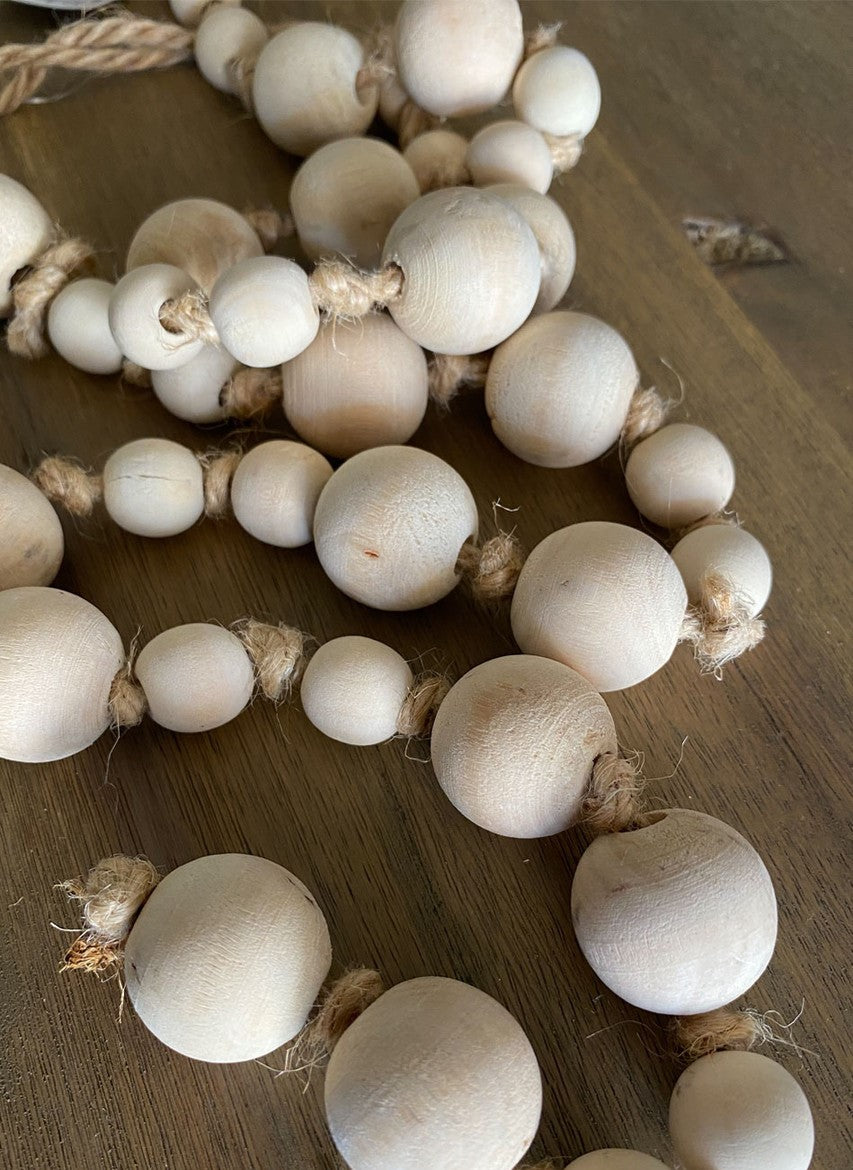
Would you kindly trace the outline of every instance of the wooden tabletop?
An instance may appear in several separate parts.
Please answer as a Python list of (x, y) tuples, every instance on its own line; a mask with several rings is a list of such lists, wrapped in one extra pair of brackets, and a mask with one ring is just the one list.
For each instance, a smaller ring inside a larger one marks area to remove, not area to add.
[[(765, 644), (729, 668), (722, 683), (699, 675), (685, 646), (651, 681), (608, 698), (623, 746), (642, 750), (655, 802), (711, 812), (743, 832), (767, 861), (780, 903), (780, 936), (772, 965), (744, 1002), (795, 1024), (771, 1054), (799, 1078), (815, 1113), (819, 1170), (849, 1167), (851, 1136), (845, 1125), (851, 1032), (842, 1015), (849, 941), (845, 862), (850, 570), (844, 553), (851, 522), (844, 394), (850, 379), (850, 7), (833, 4), (572, 4), (526, 3), (525, 22), (564, 18), (564, 38), (589, 54), (601, 76), (605, 106), (579, 167), (553, 188), (577, 230), (580, 264), (567, 303), (606, 318), (630, 340), (647, 384), (674, 385), (666, 360), (687, 384), (680, 417), (712, 427), (734, 453), (738, 475), (735, 505), (745, 525), (768, 546), (776, 571)], [(532, 1155), (572, 1157), (601, 1146), (631, 1146), (670, 1161), (665, 1106), (677, 1071), (656, 1053), (660, 1022), (617, 1001), (593, 976), (575, 944), (568, 912), (571, 872), (586, 842), (581, 830), (530, 843), (490, 836), (458, 816), (437, 787), (423, 747), (347, 748), (322, 737), (293, 704), (276, 710), (262, 701), (214, 733), (180, 737), (147, 722), (115, 742), (109, 735), (77, 757), (41, 767), (3, 765), (0, 834), (0, 1072), (5, 1165), (56, 1170), (328, 1170), (339, 1165), (324, 1126), (321, 1073), (306, 1084), (255, 1063), (224, 1068), (191, 1063), (159, 1045), (128, 1009), (119, 1024), (119, 985), (58, 972), (73, 913), (53, 886), (111, 851), (143, 852), (165, 870), (204, 853), (242, 850), (284, 863), (316, 892), (330, 923), (336, 966), (374, 964), (390, 983), (431, 972), (467, 980), (500, 999), (528, 1030), (544, 1072), (545, 1112)], [(0, 124), (0, 169), (26, 183), (65, 228), (97, 242), (101, 275), (119, 275), (133, 229), (154, 208), (182, 195), (285, 208), (294, 162), (273, 148), (254, 121), (189, 68), (88, 83), (56, 102), (27, 106)], [(57, 584), (99, 605), (127, 639), (193, 620), (231, 621), (246, 614), (295, 622), (321, 639), (361, 632), (456, 673), (511, 649), (508, 621), (480, 611), (460, 591), (425, 612), (383, 615), (347, 600), (324, 578), (311, 548), (285, 553), (253, 541), (233, 521), (203, 522), (178, 539), (145, 542), (100, 519), (65, 526), (67, 551)], [(54, 357), (30, 364), (2, 351), (0, 359), (5, 425), (0, 428), (0, 461), (26, 471), (43, 451), (72, 453), (97, 466), (125, 440), (161, 434), (200, 449), (228, 432), (202, 433), (166, 414), (151, 395), (75, 371)], [(414, 442), (443, 456), (467, 478), (487, 519), (494, 499), (510, 507), (527, 547), (565, 523), (598, 518), (636, 524), (614, 456), (568, 472), (538, 469), (518, 461), (495, 441), (477, 394), (443, 417), (431, 410)], [(791, 252), (791, 263), (719, 274), (702, 265), (679, 230), (684, 215), (742, 215), (776, 229)], [(266, 3), (263, 16), (324, 15), (363, 32), (394, 5)], [(53, 19), (45, 12), (4, 5), (2, 40), (39, 37)], [(284, 429), (277, 415), (257, 437)], [(164, 4), (135, 6), (165, 16)]]

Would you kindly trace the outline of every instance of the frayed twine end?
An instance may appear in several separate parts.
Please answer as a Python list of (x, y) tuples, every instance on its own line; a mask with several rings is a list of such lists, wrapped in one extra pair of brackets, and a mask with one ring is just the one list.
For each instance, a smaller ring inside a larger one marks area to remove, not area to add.
[(641, 799), (645, 784), (636, 763), (614, 752), (605, 752), (598, 756), (594, 763), (588, 789), (581, 808), (581, 821), (586, 824), (597, 834), (622, 831), (640, 826), (643, 805)]
[(526, 36), (524, 50), (524, 60), (539, 52), (553, 47), (557, 44), (563, 21), (548, 24), (542, 23)]
[(724, 665), (757, 646), (764, 638), (766, 627), (762, 618), (751, 615), (748, 601), (724, 575), (709, 570), (702, 578), (700, 601), (688, 607), (684, 620), (679, 641), (691, 642), (702, 673), (711, 673), (720, 679)]
[(287, 1051), (285, 1061), (285, 1070), (290, 1072), (310, 1070), (326, 1061), (345, 1032), (365, 1010), (383, 994), (384, 987), (378, 971), (360, 968), (348, 971), (330, 987), (313, 1015)]
[(451, 687), (451, 682), (446, 676), (436, 672), (424, 672), (416, 677), (409, 690), (399, 713), (396, 728), (398, 734), (407, 738), (427, 738), (430, 734), (438, 709)]
[(522, 545), (514, 533), (501, 533), (479, 546), (474, 540), (467, 540), (461, 548), (455, 570), (463, 577), (476, 600), (482, 603), (494, 603), (512, 595), (526, 557)]
[(123, 947), (135, 919), (148, 897), (160, 880), (159, 872), (147, 858), (115, 855), (99, 862), (85, 877), (62, 882), (58, 887), (72, 900), (82, 905), (82, 932), (67, 951), (61, 970), (81, 970), (101, 975), (121, 965), (123, 958)]
[(447, 411), (451, 402), (463, 388), (481, 388), (485, 386), (490, 360), (489, 355), (484, 354), (467, 356), (463, 355), (448, 355), (435, 353), (430, 359), (428, 365), (428, 377), (429, 397), (441, 408)]
[(235, 632), (242, 641), (254, 666), (258, 684), (264, 696), (276, 704), (288, 697), (293, 687), (299, 680), (306, 664), (306, 645), (309, 637), (299, 629), (282, 624), (272, 625), (249, 618), (236, 624)]
[(103, 478), (89, 470), (76, 460), (60, 456), (46, 456), (34, 469), (31, 476), (34, 483), (51, 502), (62, 505), (70, 514), (83, 518), (90, 516), (96, 503), (101, 499), (103, 491)]
[(719, 266), (742, 267), (785, 262), (790, 258), (780, 243), (763, 230), (742, 222), (693, 217), (682, 221), (683, 231), (701, 260), (709, 266)]

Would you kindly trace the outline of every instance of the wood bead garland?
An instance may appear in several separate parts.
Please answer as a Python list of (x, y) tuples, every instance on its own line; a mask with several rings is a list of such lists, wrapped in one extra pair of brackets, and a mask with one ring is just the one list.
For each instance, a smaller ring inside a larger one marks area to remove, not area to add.
[(169, 537), (185, 531), (196, 523), (204, 512), (204, 489), (202, 467), (192, 452), (180, 444), (164, 439), (149, 438), (131, 441), (116, 450), (106, 461), (103, 474), (103, 495), (105, 508), (112, 519), (128, 532), (147, 537)]
[(735, 470), (731, 456), (718, 438), (703, 428), (685, 423), (672, 423), (656, 431), (633, 447), (625, 468), (625, 481), (631, 499), (642, 515), (656, 524), (673, 529), (682, 528), (723, 509), (728, 505), (734, 490)]
[(597, 75), (590, 61), (577, 49), (555, 44), (529, 56), (520, 67), (513, 82), (512, 95), (516, 116), (541, 132), (556, 137), (575, 137), (581, 139), (590, 133), (598, 118), (601, 104), (601, 91)]
[(11, 468), (0, 464), (0, 591), (19, 586), (43, 586), (51, 583), (59, 569), (64, 552), (64, 539), (61, 525), (55, 512), (41, 491), (25, 477)]
[(400, 713), (413, 682), (413, 674), (405, 659), (390, 647), (372, 639), (359, 636), (344, 636), (326, 643), (317, 650), (305, 671), (300, 690), (303, 709), (310, 722), (328, 737), (347, 744), (362, 746), (381, 743), (397, 734)]
[(192, 336), (186, 332), (187, 322), (167, 327), (162, 316), (164, 308), (187, 293), (196, 299), (200, 290), (195, 281), (181, 269), (171, 264), (157, 263), (134, 268), (119, 280), (112, 293), (109, 308), (109, 325), (117, 346), (128, 359), (145, 369), (158, 370), (179, 368), (198, 354), (206, 337)]
[(302, 269), (292, 261), (275, 255), (244, 260), (230, 268), (219, 277), (211, 292), (209, 306), (210, 318), (223, 345), (236, 359), (251, 367), (270, 367), (287, 361), (303, 351), (313, 341), (319, 327), (319, 315), (312, 298), (307, 277)]
[(152, 371), (151, 382), (155, 395), (164, 407), (177, 417), (198, 424), (219, 423), (229, 412), (223, 401), (223, 391), (240, 368), (240, 363), (220, 346), (204, 345), (188, 362), (177, 369)]
[(553, 199), (529, 188), (511, 184), (500, 183), (487, 189), (508, 202), (525, 218), (536, 239), (540, 254), (540, 290), (533, 309), (534, 314), (547, 313), (556, 307), (566, 294), (574, 274), (577, 252), (574, 234), (568, 219), (560, 206)]
[(549, 189), (553, 174), (553, 165), (549, 148), (541, 134), (524, 122), (508, 120), (491, 123), (480, 130), (472, 139), (466, 154), (466, 162), (474, 185), (481, 187), (504, 183), (522, 185), (543, 194)]
[(64, 360), (76, 368), (97, 375), (115, 374), (121, 369), (123, 357), (110, 329), (109, 308), (114, 288), (110, 282), (92, 278), (76, 280), (66, 285), (51, 302), (47, 317), (47, 334), (51, 344)]

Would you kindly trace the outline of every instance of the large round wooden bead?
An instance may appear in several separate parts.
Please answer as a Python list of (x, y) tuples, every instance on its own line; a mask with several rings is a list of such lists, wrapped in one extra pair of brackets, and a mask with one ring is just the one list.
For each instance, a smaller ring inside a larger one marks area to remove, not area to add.
[(194, 623), (171, 628), (158, 635), (141, 650), (135, 665), (135, 674), (146, 696), (150, 717), (160, 725), (175, 732), (196, 733), (219, 727), (237, 716), (250, 701), (254, 687), (254, 674), (250, 660), (241, 641), (227, 629), (208, 623)]
[(398, 984), (379, 998), (347, 1029), (331, 1056), (325, 1079), (325, 1106), (332, 1139), (351, 1170), (460, 1170), (511, 1170), (521, 1160), (535, 1136), (541, 1113), (541, 1078), (535, 1054), (522, 1028), (506, 1009), (485, 993), (452, 979), (425, 977)]
[(756, 1052), (722, 1051), (704, 1057), (687, 1067), (676, 1083), (669, 1107), (669, 1129), (676, 1157), (683, 1170), (808, 1170), (814, 1147), (814, 1125), (808, 1100), (794, 1077), (777, 1062)]
[(322, 455), (304, 444), (287, 440), (271, 440), (257, 446), (242, 457), (233, 478), (231, 488), (231, 505), (238, 523), (255, 538), (277, 547), (294, 548), (310, 543), (313, 537), (313, 520), (320, 493), (332, 474), (332, 467)]
[(108, 312), (109, 326), (118, 348), (132, 362), (148, 370), (176, 369), (188, 363), (201, 349), (203, 341), (169, 331), (160, 323), (159, 313), (166, 302), (198, 288), (196, 282), (185, 272), (171, 264), (155, 263), (135, 268), (119, 280), (112, 293)]
[(528, 462), (541, 466), (565, 468), (584, 464), (600, 457), (619, 437), (639, 376), (630, 348), (615, 330), (596, 318), (569, 310), (537, 315), (498, 348), (489, 366), (484, 400), (496, 436), (513, 453)]
[(181, 444), (160, 438), (146, 438), (129, 442), (116, 450), (107, 460), (103, 472), (103, 496), (106, 509), (111, 518), (126, 531), (145, 537), (167, 537), (183, 532), (197, 522), (204, 510), (204, 496), (202, 468), (194, 454)]
[(198, 70), (212, 86), (225, 93), (237, 93), (235, 78), (231, 66), (235, 60), (251, 58), (257, 55), (268, 39), (267, 28), (257, 15), (242, 7), (223, 7), (217, 4), (205, 14), (194, 39), (193, 49)]
[(163, 406), (177, 417), (198, 424), (217, 423), (226, 416), (226, 410), (221, 401), (222, 389), (239, 368), (239, 363), (222, 347), (205, 344), (188, 363), (176, 370), (152, 371), (151, 380), (154, 393)]
[(312, 154), (297, 171), (290, 189), (290, 206), (300, 243), (308, 257), (315, 260), (324, 255), (343, 254), (365, 269), (378, 266), (388, 232), (402, 211), (419, 197), (420, 189), (413, 170), (398, 150), (377, 139), (356, 137), (329, 143)]
[(401, 295), (389, 306), (393, 317), (406, 334), (425, 348), (445, 354), (470, 354), (484, 351), (506, 339), (528, 317), (538, 294), (540, 279), (539, 251), (536, 241), (525, 220), (507, 203), (492, 194), (471, 188), (457, 187), (425, 194), (402, 213), (390, 231), (383, 254), (383, 264), (398, 264), (404, 277)]
[(261, 1058), (293, 1038), (302, 1029), (331, 964), (331, 946), (324, 916), (308, 888), (285, 868), (263, 858), (234, 854), (201, 857), (167, 874), (149, 897), (131, 931), (125, 949), (124, 974), (129, 998), (142, 1022), (164, 1044), (189, 1058), (214, 1063), (230, 1063)]
[[(199, 25), (207, 9), (211, 8), (211, 0), (169, 0), (169, 6), (176, 20), (187, 28), (195, 27)], [(243, 0), (216, 0), (217, 6), (221, 4), (230, 5), (239, 5)]]
[(101, 612), (85, 600), (60, 590), (36, 587), (22, 587), (0, 591), (0, 757), (25, 763), (41, 763), (69, 757), (91, 745), (111, 724), (108, 703), (112, 681), (126, 659), (119, 634)]
[(321, 494), (315, 515), (314, 538), (319, 561), (332, 582), (347, 595), (374, 608), (395, 611), (410, 610), (429, 605), (447, 595), (458, 582), (457, 562), (462, 545), (477, 534), (478, 522), (476, 504), (466, 483), (453, 468), (433, 454), (407, 446), (388, 446), (365, 451), (351, 458), (335, 472)]
[(549, 312), (564, 298), (574, 274), (577, 254), (574, 233), (565, 213), (555, 200), (529, 188), (511, 184), (496, 184), (488, 189), (509, 203), (522, 215), (530, 227), (538, 244), (540, 256), (540, 288), (533, 310), (534, 314)]
[(771, 879), (759, 855), (739, 833), (719, 820), (693, 810), (671, 809), (651, 815), (652, 824), (634, 831), (607, 834), (596, 839), (581, 857), (572, 884), (571, 915), (579, 946), (596, 974), (615, 994), (636, 1007), (666, 1015), (691, 1015), (719, 1009), (745, 993), (764, 971), (774, 951), (777, 928), (776, 902)]
[(534, 548), (521, 572), (513, 598), (511, 616), (513, 633), (522, 652), (557, 659), (579, 672), (601, 693), (633, 686), (656, 672), (668, 661), (679, 638), (687, 604), (686, 590), (674, 561), (658, 543), (641, 531), (609, 522), (583, 522), (553, 532)]
[(22, 185), (8, 176), (0, 174), (0, 319), (8, 316), (12, 308), (11, 282), (16, 272), (32, 263), (54, 238), (54, 226), (49, 216), (35, 197)]
[(516, 838), (539, 838), (561, 832), (576, 821), (597, 756), (617, 749), (614, 723), (604, 700), (579, 674), (559, 662), (535, 656), (511, 655), (488, 661), (471, 670), (451, 688), (438, 710), (431, 738), (431, 756), (437, 779), (454, 806), (470, 820), (489, 831)]
[(310, 722), (329, 738), (352, 745), (363, 746), (380, 743), (396, 735), (399, 714), (413, 680), (412, 672), (404, 658), (390, 647), (376, 640), (359, 636), (344, 636), (323, 644), (309, 661), (300, 688), (302, 706)]
[(420, 107), (439, 117), (465, 116), (480, 113), (499, 104), (508, 92), (523, 52), (522, 16), (517, 0), (467, 0), (463, 6), (456, 0), (404, 0), (398, 15), (395, 36), (395, 54), (402, 87)]
[(502, 183), (519, 184), (544, 194), (550, 186), (553, 174), (553, 164), (550, 151), (542, 135), (525, 122), (506, 120), (493, 123), (480, 130), (471, 141), (466, 158), (473, 182), (480, 187)]
[(333, 25), (316, 22), (302, 22), (290, 26), (272, 37), (262, 51), (255, 67), (253, 83), (253, 101), (258, 121), (272, 141), (292, 154), (307, 156), (327, 142), (363, 133), (373, 120), (378, 105), (378, 86), (369, 86), (358, 92), (355, 81), (365, 62), (364, 48), (352, 34)]
[(187, 198), (170, 203), (153, 212), (139, 227), (131, 242), (128, 252), (126, 266), (128, 272), (143, 265), (166, 264), (175, 266), (187, 274), (208, 294), (219, 276), (239, 261), (263, 255), (260, 238), (242, 214), (224, 203), (204, 198)]
[(64, 552), (63, 530), (54, 508), (37, 487), (28, 479), (15, 470), (0, 463), (0, 591), (19, 586), (42, 586), (50, 584), (58, 571)]
[(730, 501), (735, 485), (735, 467), (729, 452), (715, 435), (701, 427), (684, 423), (666, 425), (642, 441), (633, 449), (625, 467), (625, 481), (630, 496), (638, 510), (653, 523), (672, 528), (683, 527), (723, 509)]
[(747, 605), (750, 617), (755, 617), (761, 611), (770, 595), (773, 573), (769, 556), (761, 543), (752, 535), (736, 525), (722, 524), (709, 524), (690, 532), (677, 543), (672, 551), (672, 557), (682, 576), (691, 605), (701, 601), (704, 580), (709, 573), (722, 577), (734, 586), (739, 598)]
[(557, 45), (534, 54), (524, 62), (515, 77), (512, 94), (516, 116), (542, 132), (557, 136), (586, 136), (596, 123), (600, 111), (601, 93), (598, 77), (590, 61), (578, 50), (562, 45)]
[(346, 458), (370, 447), (406, 443), (422, 422), (428, 402), (428, 372), (424, 351), (386, 315), (374, 314), (352, 323), (328, 321), (322, 323), (316, 338), (304, 351), (282, 367), (283, 405), (289, 423), (307, 443), (335, 457)]
[(421, 191), (425, 193), (437, 189), (458, 185), (465, 182), (469, 176), (466, 160), (469, 144), (468, 140), (456, 132), (443, 128), (438, 128), (417, 135), (405, 148), (403, 155), (415, 174)]
[(227, 271), (218, 279), (211, 293), (209, 312), (224, 347), (238, 360), (249, 367), (267, 368), (289, 360), (306, 348), (315, 337), (319, 326), (319, 314), (312, 300), (307, 275), (294, 261), (275, 256), (265, 256), (243, 261)]
[(71, 282), (62, 289), (50, 304), (47, 320), (47, 333), (53, 347), (72, 366), (89, 373), (103, 375), (117, 372), (122, 367), (122, 354), (114, 339), (109, 323), (109, 306), (114, 286), (105, 280), (86, 278)]
[(668, 1170), (664, 1163), (646, 1154), (622, 1148), (609, 1148), (590, 1152), (569, 1163), (565, 1170)]

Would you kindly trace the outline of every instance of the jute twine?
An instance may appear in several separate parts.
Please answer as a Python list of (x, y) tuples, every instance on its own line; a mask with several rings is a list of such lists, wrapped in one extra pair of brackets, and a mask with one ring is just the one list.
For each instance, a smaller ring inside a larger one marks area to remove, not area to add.
[(466, 582), (476, 600), (485, 603), (496, 602), (512, 594), (525, 560), (525, 554), (520, 542), (514, 534), (501, 532), (481, 545), (472, 540), (466, 541), (461, 548), (455, 569)]
[(276, 703), (286, 698), (301, 676), (307, 661), (306, 649), (309, 638), (302, 630), (280, 623), (275, 626), (249, 618), (235, 624), (235, 632), (242, 641), (254, 666), (258, 684), (265, 697)]
[(634, 763), (615, 752), (606, 752), (598, 756), (594, 763), (591, 778), (581, 807), (581, 820), (597, 834), (622, 831), (640, 826), (643, 805), (641, 798), (645, 783)]
[(335, 318), (356, 318), (364, 316), (373, 309), (388, 306), (400, 296), (403, 283), (403, 272), (397, 264), (391, 264), (377, 271), (363, 271), (345, 259), (332, 257), (319, 259), (308, 279), (312, 297), (317, 308)]
[(255, 231), (261, 241), (264, 251), (270, 253), (280, 239), (292, 237), (295, 233), (295, 226), (292, 216), (288, 213), (283, 215), (273, 208), (248, 208), (242, 213), (245, 219)]
[(752, 1010), (736, 1010), (729, 1008), (722, 1008), (714, 1011), (691, 1016), (677, 1017), (672, 1020), (670, 1026), (670, 1036), (674, 1053), (680, 1061), (691, 1062), (711, 1053), (722, 1050), (748, 1051), (756, 1046), (774, 1040), (773, 1029), (760, 1014)]
[(420, 164), (419, 176), (422, 194), (441, 189), (452, 187), (469, 185), (472, 181), (471, 174), (464, 157), (461, 159), (443, 154), (439, 154), (430, 160), (428, 167)]
[(163, 328), (179, 337), (177, 344), (183, 344), (190, 340), (200, 340), (206, 344), (215, 346), (219, 344), (219, 336), (209, 314), (207, 296), (200, 290), (187, 290), (178, 297), (167, 300), (161, 305), (158, 316), (159, 321)]
[(672, 402), (662, 397), (654, 387), (646, 389), (638, 387), (632, 396), (620, 437), (620, 451), (625, 457), (636, 444), (662, 427), (666, 420), (672, 407)]
[(424, 738), (429, 736), (439, 707), (450, 689), (452, 683), (446, 676), (436, 672), (424, 672), (416, 677), (408, 692), (398, 715), (396, 729), (398, 734), (407, 738)]
[(34, 483), (51, 502), (60, 504), (71, 514), (80, 517), (90, 516), (96, 503), (101, 499), (103, 492), (103, 480), (101, 476), (87, 469), (76, 460), (59, 456), (47, 456), (33, 470), (31, 477)]
[(725, 265), (736, 267), (784, 262), (789, 258), (784, 248), (766, 232), (743, 222), (693, 218), (684, 220), (682, 226), (686, 236), (703, 262), (710, 266)]
[(679, 639), (693, 644), (695, 656), (703, 673), (712, 673), (719, 677), (725, 664), (757, 646), (764, 638), (765, 624), (761, 617), (751, 617), (748, 602), (725, 576), (710, 569), (702, 578), (700, 602), (688, 607)]
[(280, 366), (268, 369), (240, 368), (224, 385), (220, 393), (219, 401), (229, 417), (245, 419), (252, 418), (266, 413), (282, 397), (282, 382)]
[(65, 881), (59, 886), (71, 900), (81, 905), (83, 929), (66, 953), (62, 970), (81, 970), (101, 975), (122, 966), (124, 945), (134, 921), (148, 897), (160, 880), (157, 870), (147, 858), (116, 855), (99, 862), (85, 877)]
[(563, 174), (575, 167), (582, 156), (584, 145), (584, 138), (578, 134), (563, 136), (562, 137), (543, 132), (543, 137), (549, 149), (554, 170), (558, 174)]
[(110, 716), (110, 725), (113, 731), (118, 732), (126, 728), (138, 725), (142, 720), (148, 708), (147, 698), (134, 672), (134, 664), (138, 647), (138, 639), (136, 636), (130, 644), (125, 662), (113, 678), (108, 699), (108, 708)]
[(125, 359), (122, 364), (121, 371), (121, 379), (128, 384), (145, 389), (151, 389), (152, 385), (151, 374), (148, 370), (138, 364)]
[(450, 403), (463, 388), (484, 388), (490, 360), (488, 355), (476, 355), (470, 356), (434, 354), (428, 362), (428, 376), (429, 396), (440, 408), (448, 409)]
[(524, 48), (524, 60), (528, 59), (535, 54), (546, 49), (554, 47), (557, 43), (559, 34), (562, 27), (562, 21), (548, 24), (540, 24), (526, 36)]
[(33, 359), (45, 356), (49, 349), (44, 335), (47, 311), (52, 300), (67, 283), (72, 275), (89, 264), (94, 254), (89, 245), (78, 238), (58, 238), (36, 257), (26, 271), (13, 285), (11, 291), (13, 311), (7, 330), (7, 343), (11, 352), (26, 358)]
[(235, 448), (223, 450), (215, 448), (196, 455), (203, 473), (204, 507), (205, 516), (218, 520), (227, 514), (230, 504), (230, 489), (233, 476), (243, 456), (242, 450)]
[(286, 1051), (286, 1071), (309, 1070), (324, 1062), (331, 1054), (345, 1032), (365, 1010), (383, 994), (384, 988), (381, 977), (377, 971), (365, 968), (357, 968), (348, 971), (329, 988), (305, 1026)]

